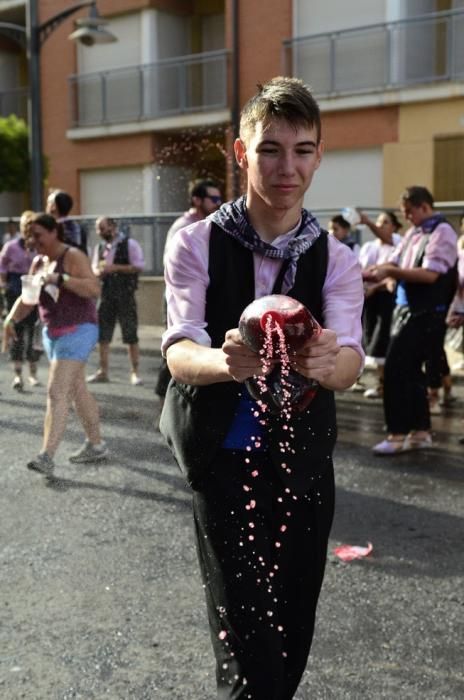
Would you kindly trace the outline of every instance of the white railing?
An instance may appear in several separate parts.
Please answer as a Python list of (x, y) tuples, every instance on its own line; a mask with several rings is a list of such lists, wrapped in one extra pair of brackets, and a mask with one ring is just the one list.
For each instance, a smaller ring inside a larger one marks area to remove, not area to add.
[(421, 84), (464, 79), (464, 9), (452, 11), (432, 13), (394, 22), (364, 26), (333, 32), (295, 38), (284, 42), (284, 60), (286, 73), (302, 79), (309, 84), (319, 98), (388, 90)]
[(71, 110), (71, 123), (73, 128), (148, 120), (174, 115), (215, 110), (226, 108), (228, 99), (227, 82), (227, 64), (228, 52), (224, 50), (160, 60), (154, 63), (127, 67), (87, 74), (73, 75), (69, 77), (69, 86)]
[[(163, 276), (163, 254), (167, 231), (173, 222), (182, 212), (164, 213), (120, 215), (111, 215), (122, 232), (136, 239), (141, 245), (144, 251), (146, 265), (144, 275)], [(444, 213), (457, 232), (459, 232), (460, 218), (464, 212), (464, 201), (454, 202), (435, 202), (436, 209)], [(85, 226), (88, 236), (89, 253), (98, 240), (95, 231), (96, 216), (81, 215), (72, 218)], [(331, 217), (341, 213), (341, 208), (334, 208), (315, 209), (311, 210), (323, 227), (326, 227)], [(8, 222), (12, 219), (19, 224), (19, 217), (11, 217), (0, 216), (0, 241), (6, 231)], [(371, 218), (375, 219), (378, 213), (385, 210), (377, 207), (359, 206)], [(359, 232), (359, 241), (364, 242), (363, 231)], [(395, 211), (401, 219), (400, 211)]]

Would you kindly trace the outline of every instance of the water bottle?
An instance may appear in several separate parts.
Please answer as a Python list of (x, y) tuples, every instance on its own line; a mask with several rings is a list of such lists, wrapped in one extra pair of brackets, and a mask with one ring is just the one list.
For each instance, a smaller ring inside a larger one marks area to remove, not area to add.
[(239, 330), (246, 345), (260, 353), (263, 359), (263, 364), (268, 366), (269, 370), (265, 377), (252, 377), (246, 381), (247, 388), (252, 397), (266, 405), (274, 413), (280, 413), (287, 409), (293, 412), (300, 412), (307, 407), (315, 395), (318, 384), (315, 380), (308, 379), (290, 367), (291, 359), (311, 337), (316, 336), (321, 332), (321, 327), (306, 307), (295, 299), (284, 295), (273, 294), (257, 299), (245, 308), (239, 320)]
[(352, 226), (356, 226), (361, 222), (361, 218), (359, 213), (355, 207), (346, 207), (341, 210), (341, 214), (344, 219)]

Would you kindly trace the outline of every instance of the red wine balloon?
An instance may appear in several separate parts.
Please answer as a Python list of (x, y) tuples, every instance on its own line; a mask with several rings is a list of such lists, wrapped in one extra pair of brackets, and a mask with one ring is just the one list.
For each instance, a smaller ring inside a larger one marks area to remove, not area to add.
[(302, 411), (308, 406), (317, 391), (318, 383), (314, 380), (308, 379), (290, 367), (291, 359), (311, 337), (316, 336), (321, 332), (321, 327), (306, 307), (291, 297), (276, 294), (265, 296), (252, 302), (242, 313), (239, 323), (239, 329), (244, 342), (255, 351), (260, 353), (263, 359), (263, 364), (269, 369), (265, 377), (254, 377), (247, 380), (246, 385), (252, 397), (266, 404), (272, 412), (279, 413), (288, 409), (294, 412)]

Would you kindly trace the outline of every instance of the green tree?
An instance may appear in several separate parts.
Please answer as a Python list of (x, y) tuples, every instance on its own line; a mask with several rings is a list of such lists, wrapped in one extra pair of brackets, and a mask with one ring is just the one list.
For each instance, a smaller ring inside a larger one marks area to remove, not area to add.
[(30, 172), (30, 167), (28, 151), (28, 128), (25, 121), (14, 114), (4, 118), (0, 116), (0, 192), (25, 192), (29, 190)]

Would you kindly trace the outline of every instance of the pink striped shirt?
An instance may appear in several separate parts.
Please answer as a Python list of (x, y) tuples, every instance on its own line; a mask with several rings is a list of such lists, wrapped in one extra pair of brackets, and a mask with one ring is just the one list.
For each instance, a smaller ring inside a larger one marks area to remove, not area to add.
[[(422, 265), (423, 268), (442, 274), (446, 273), (456, 262), (457, 256), (457, 237), (455, 231), (448, 223), (445, 222), (438, 225), (430, 235), (429, 241), (426, 247)], [(420, 228), (412, 227), (406, 232), (400, 245), (396, 247), (389, 259), (389, 262), (400, 264), (400, 268), (407, 269), (412, 267), (424, 234)], [(406, 251), (400, 262), (400, 260), (404, 249)]]

